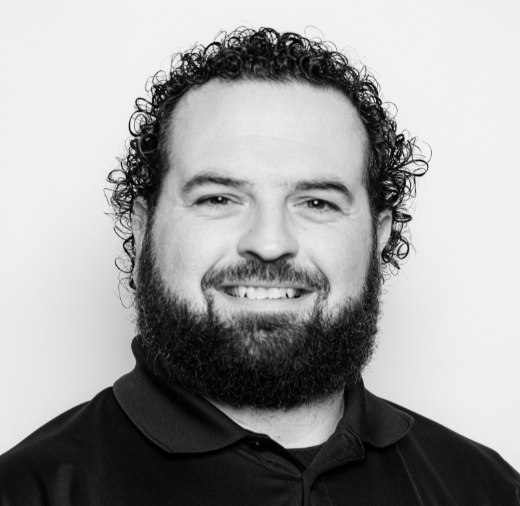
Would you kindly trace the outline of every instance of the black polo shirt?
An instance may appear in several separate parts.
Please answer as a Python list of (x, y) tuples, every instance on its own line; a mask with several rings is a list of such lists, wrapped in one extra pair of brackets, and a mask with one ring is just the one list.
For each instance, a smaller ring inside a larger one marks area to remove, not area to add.
[(366, 391), (362, 383), (347, 391), (345, 414), (333, 435), (322, 446), (300, 450), (286, 450), (266, 435), (254, 433), (239, 426), (204, 399), (186, 394), (161, 375), (157, 375), (146, 365), (143, 353), (135, 339), (132, 346), (137, 361), (136, 368), (88, 402), (70, 410), (45, 425), (0, 458), (0, 506), (165, 505), (185, 506), (206, 505), (240, 506), (273, 505), (469, 505), (520, 505), (520, 476), (496, 453), (429, 420), (383, 400)]

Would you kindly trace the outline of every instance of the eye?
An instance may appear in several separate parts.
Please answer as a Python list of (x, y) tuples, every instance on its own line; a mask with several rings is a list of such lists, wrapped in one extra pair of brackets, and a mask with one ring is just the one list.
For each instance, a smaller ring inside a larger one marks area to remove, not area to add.
[(310, 199), (305, 201), (303, 205), (312, 210), (323, 212), (338, 210), (337, 206), (331, 203), (324, 200), (318, 199)]
[(200, 199), (197, 203), (199, 205), (207, 205), (211, 207), (222, 207), (230, 204), (231, 200), (229, 198), (222, 196), (210, 196), (212, 197), (208, 197)]

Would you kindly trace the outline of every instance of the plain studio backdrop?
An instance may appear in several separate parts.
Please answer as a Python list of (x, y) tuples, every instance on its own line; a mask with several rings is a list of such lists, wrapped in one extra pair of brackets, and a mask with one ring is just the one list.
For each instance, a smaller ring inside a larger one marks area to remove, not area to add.
[(128, 120), (149, 76), (169, 66), (169, 56), (198, 42), (208, 44), (221, 29), (229, 31), (240, 25), (298, 32), (331, 40), (374, 72), (382, 87), (384, 100), (398, 105), (397, 124), (433, 148), (430, 172), (419, 184), (411, 229), (415, 248), (398, 276), (387, 282), (378, 353), (364, 375), (367, 387), (376, 394), (410, 408), (498, 451), (512, 465), (520, 470), (520, 368), (519, 173), (519, 100), (520, 2), (511, 0), (391, 1), (350, 0), (313, 2), (266, 0), (259, 2), (224, 1), (208, 2), (103, 0), (73, 1), (3, 0), (0, 10), (1, 91), (0, 128), (1, 281), (0, 299), (0, 454), (61, 412), (88, 400), (134, 366), (130, 345), (134, 332), (131, 310), (123, 308), (118, 296), (118, 272), (113, 263), (122, 248), (105, 213), (110, 211), (103, 193), (106, 175), (124, 152)]

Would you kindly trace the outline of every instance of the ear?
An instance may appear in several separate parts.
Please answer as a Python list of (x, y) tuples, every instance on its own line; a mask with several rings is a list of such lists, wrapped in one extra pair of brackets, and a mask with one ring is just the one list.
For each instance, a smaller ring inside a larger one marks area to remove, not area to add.
[(378, 252), (380, 257), (382, 252), (386, 245), (390, 237), (393, 222), (391, 210), (387, 210), (380, 213), (378, 219)]
[(134, 281), (137, 285), (137, 270), (136, 268), (139, 263), (139, 260), (141, 252), (148, 221), (148, 209), (146, 203), (142, 197), (138, 197), (134, 200), (131, 218), (131, 227), (134, 238), (136, 256), (135, 261), (134, 274), (133, 272)]

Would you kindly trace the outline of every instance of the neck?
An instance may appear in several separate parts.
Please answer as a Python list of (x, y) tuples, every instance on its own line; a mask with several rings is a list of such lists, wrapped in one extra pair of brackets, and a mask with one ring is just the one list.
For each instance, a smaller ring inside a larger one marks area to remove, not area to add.
[(213, 400), (207, 399), (237, 424), (253, 432), (266, 434), (282, 446), (286, 448), (301, 448), (319, 445), (327, 441), (334, 431), (344, 412), (344, 396), (341, 392), (321, 402), (291, 410), (261, 410), (248, 407), (240, 408), (233, 407)]

